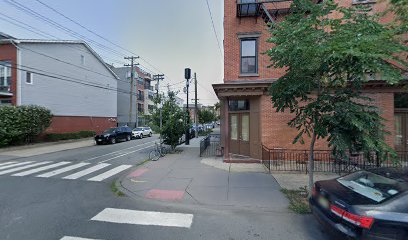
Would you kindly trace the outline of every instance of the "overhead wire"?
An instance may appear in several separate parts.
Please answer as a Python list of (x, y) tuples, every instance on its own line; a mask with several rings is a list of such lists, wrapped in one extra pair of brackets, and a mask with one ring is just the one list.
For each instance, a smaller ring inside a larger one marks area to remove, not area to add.
[[(127, 94), (136, 96), (138, 94), (134, 93), (132, 94), (131, 92), (123, 89), (110, 87), (101, 86), (100, 83), (85, 81), (83, 79), (75, 78), (71, 76), (61, 75), (63, 74), (54, 73), (40, 69), (24, 65), (18, 64), (14, 64), (10, 66), (10, 65), (0, 62), (0, 65), (3, 66), (22, 71), (33, 73), (42, 76), (60, 80), (69, 82), (97, 88), (102, 89), (119, 92)], [(15, 65), (17, 66), (12, 66)]]
[(208, 0), (205, 0), (206, 2), (210, 17), (212, 25), (213, 30), (215, 35), (218, 47), (219, 50), (221, 55), (221, 59), (223, 59), (224, 58), (222, 49), (220, 43), (217, 32), (216, 31), (214, 23), (212, 14), (210, 6)]
[[(5, 0), (5, 2), (23, 12), (40, 20), (45, 22), (51, 26), (60, 30), (75, 38), (77, 38), (93, 44), (100, 49), (104, 51), (108, 52), (117, 56), (122, 57), (126, 56), (126, 55), (122, 53), (93, 40), (66, 27), (41, 14), (21, 4), (14, 0)], [(153, 71), (145, 66), (142, 65), (143, 71), (153, 73)]]

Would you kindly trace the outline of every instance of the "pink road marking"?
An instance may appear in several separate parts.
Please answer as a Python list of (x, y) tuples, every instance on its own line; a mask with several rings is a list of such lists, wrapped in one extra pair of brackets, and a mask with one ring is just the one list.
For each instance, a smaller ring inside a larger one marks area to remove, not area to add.
[(142, 169), (137, 169), (137, 170), (129, 174), (128, 177), (138, 177), (142, 175), (149, 170), (146, 168), (140, 168)]
[(165, 190), (155, 189), (151, 189), (145, 194), (145, 198), (155, 199), (164, 200), (181, 200), (183, 199), (184, 191)]

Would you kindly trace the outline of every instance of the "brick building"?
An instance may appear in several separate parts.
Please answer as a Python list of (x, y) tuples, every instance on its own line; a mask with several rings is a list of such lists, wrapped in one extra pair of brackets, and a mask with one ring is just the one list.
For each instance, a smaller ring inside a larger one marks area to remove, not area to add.
[[(273, 46), (265, 41), (271, 36), (267, 29), (267, 23), (271, 21), (281, 21), (285, 15), (290, 13), (290, 7), (291, 1), (275, 1), (239, 0), (224, 0), (224, 84), (214, 84), (213, 87), (221, 103), (221, 144), (224, 148), (224, 158), (230, 160), (238, 155), (246, 156), (257, 159), (261, 159), (263, 145), (271, 149), (277, 148), (290, 149), (307, 149), (308, 141), (304, 145), (291, 143), (298, 132), (286, 125), (293, 116), (289, 113), (279, 113), (275, 111), (267, 91), (272, 82), (284, 74), (284, 69), (268, 68), (270, 64), (269, 56), (261, 54)], [(365, 89), (366, 94), (374, 99), (376, 104), (382, 112), (382, 116), (386, 119), (386, 128), (391, 134), (386, 139), (389, 144), (399, 150), (407, 150), (407, 118), (406, 109), (394, 107), (394, 94), (401, 90), (384, 85), (381, 81), (373, 81)], [(374, 12), (385, 8), (384, 2), (347, 0), (341, 2), (341, 6), (350, 6), (363, 3), (373, 5)], [(326, 141), (317, 141), (316, 149), (328, 149)], [(391, 17), (387, 16), (383, 21), (390, 21)]]

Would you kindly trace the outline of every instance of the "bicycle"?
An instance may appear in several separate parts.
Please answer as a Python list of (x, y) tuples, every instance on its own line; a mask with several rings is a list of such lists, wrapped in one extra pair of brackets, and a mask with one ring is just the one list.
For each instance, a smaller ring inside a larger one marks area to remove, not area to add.
[(162, 146), (162, 145), (155, 142), (155, 147), (149, 154), (149, 159), (153, 161), (157, 161), (160, 157), (164, 157), (167, 153), (167, 151), (166, 147)]

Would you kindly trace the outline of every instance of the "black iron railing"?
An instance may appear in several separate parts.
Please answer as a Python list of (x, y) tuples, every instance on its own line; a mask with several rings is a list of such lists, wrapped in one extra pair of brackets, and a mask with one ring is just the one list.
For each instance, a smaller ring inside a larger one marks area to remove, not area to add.
[[(388, 158), (388, 160), (380, 160), (374, 153), (368, 157), (361, 154), (352, 154), (346, 158), (341, 159), (334, 157), (331, 150), (314, 150), (314, 161), (313, 172), (320, 172), (347, 173), (363, 169), (369, 169), (383, 167), (408, 167), (408, 152), (397, 152), (398, 156), (397, 159)], [(309, 171), (308, 166), (309, 150), (272, 149), (262, 146), (262, 162), (269, 171), (275, 171), (302, 172), (306, 173)]]
[(222, 151), (220, 147), (220, 134), (210, 134), (208, 135), (200, 141), (200, 157), (218, 156), (221, 151)]

